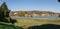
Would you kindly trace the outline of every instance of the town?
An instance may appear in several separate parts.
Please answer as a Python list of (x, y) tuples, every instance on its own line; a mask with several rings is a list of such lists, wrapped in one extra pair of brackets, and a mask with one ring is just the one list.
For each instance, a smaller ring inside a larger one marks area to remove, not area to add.
[(60, 14), (60, 13), (51, 12), (47, 11), (12, 11), (8, 14), (10, 14), (10, 16), (59, 16)]

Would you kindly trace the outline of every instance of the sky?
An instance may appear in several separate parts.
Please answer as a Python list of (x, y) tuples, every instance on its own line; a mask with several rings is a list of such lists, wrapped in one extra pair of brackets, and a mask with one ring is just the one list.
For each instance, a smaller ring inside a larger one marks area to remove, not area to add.
[(0, 5), (5, 1), (9, 9), (9, 10), (14, 11), (49, 11), (56, 12), (60, 13), (60, 3), (56, 0), (0, 0)]

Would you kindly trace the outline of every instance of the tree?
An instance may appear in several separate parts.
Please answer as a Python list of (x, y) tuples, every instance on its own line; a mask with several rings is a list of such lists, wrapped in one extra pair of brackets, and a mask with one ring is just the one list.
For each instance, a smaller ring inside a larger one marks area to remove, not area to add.
[(18, 14), (18, 16), (25, 16), (25, 13), (23, 11), (19, 11)]
[(11, 19), (9, 15), (10, 10), (8, 8), (6, 4), (6, 2), (5, 2), (1, 5), (0, 10), (0, 22), (12, 23), (13, 24), (17, 21), (12, 19)]
[(2, 11), (0, 6), (0, 17), (2, 17)]
[(1, 5), (1, 9), (4, 17), (9, 17), (9, 12), (10, 12), (6, 4), (6, 2), (5, 2)]

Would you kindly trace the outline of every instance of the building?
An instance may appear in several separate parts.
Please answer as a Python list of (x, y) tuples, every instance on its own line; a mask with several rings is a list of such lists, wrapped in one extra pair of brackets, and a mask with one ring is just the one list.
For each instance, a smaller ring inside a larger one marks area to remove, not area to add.
[[(23, 11), (25, 12), (25, 16), (56, 16), (60, 15), (60, 13), (51, 12), (47, 11)], [(15, 17), (17, 15), (18, 15), (19, 10), (18, 12), (14, 12), (15, 15), (15, 13), (16, 13)], [(13, 12), (11, 13), (12, 15), (13, 13)]]

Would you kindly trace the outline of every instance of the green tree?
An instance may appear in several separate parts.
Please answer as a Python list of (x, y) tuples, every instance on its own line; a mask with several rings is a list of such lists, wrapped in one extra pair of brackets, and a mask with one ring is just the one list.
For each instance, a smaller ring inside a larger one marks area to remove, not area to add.
[(3, 1), (3, 3), (0, 8), (0, 16), (3, 16), (1, 17), (0, 17), (0, 21), (3, 22), (12, 23), (13, 24), (17, 21), (15, 20), (10, 18), (9, 15), (10, 10), (8, 8), (5, 1), (4, 3)]
[(2, 14), (3, 11), (1, 7), (0, 8), (0, 17), (3, 17), (3, 12)]
[(18, 16), (25, 16), (25, 12), (23, 11), (19, 11), (18, 14)]
[(6, 2), (5, 2), (1, 5), (2, 13), (4, 14), (1, 14), (5, 17), (9, 17), (9, 10), (6, 4)]

